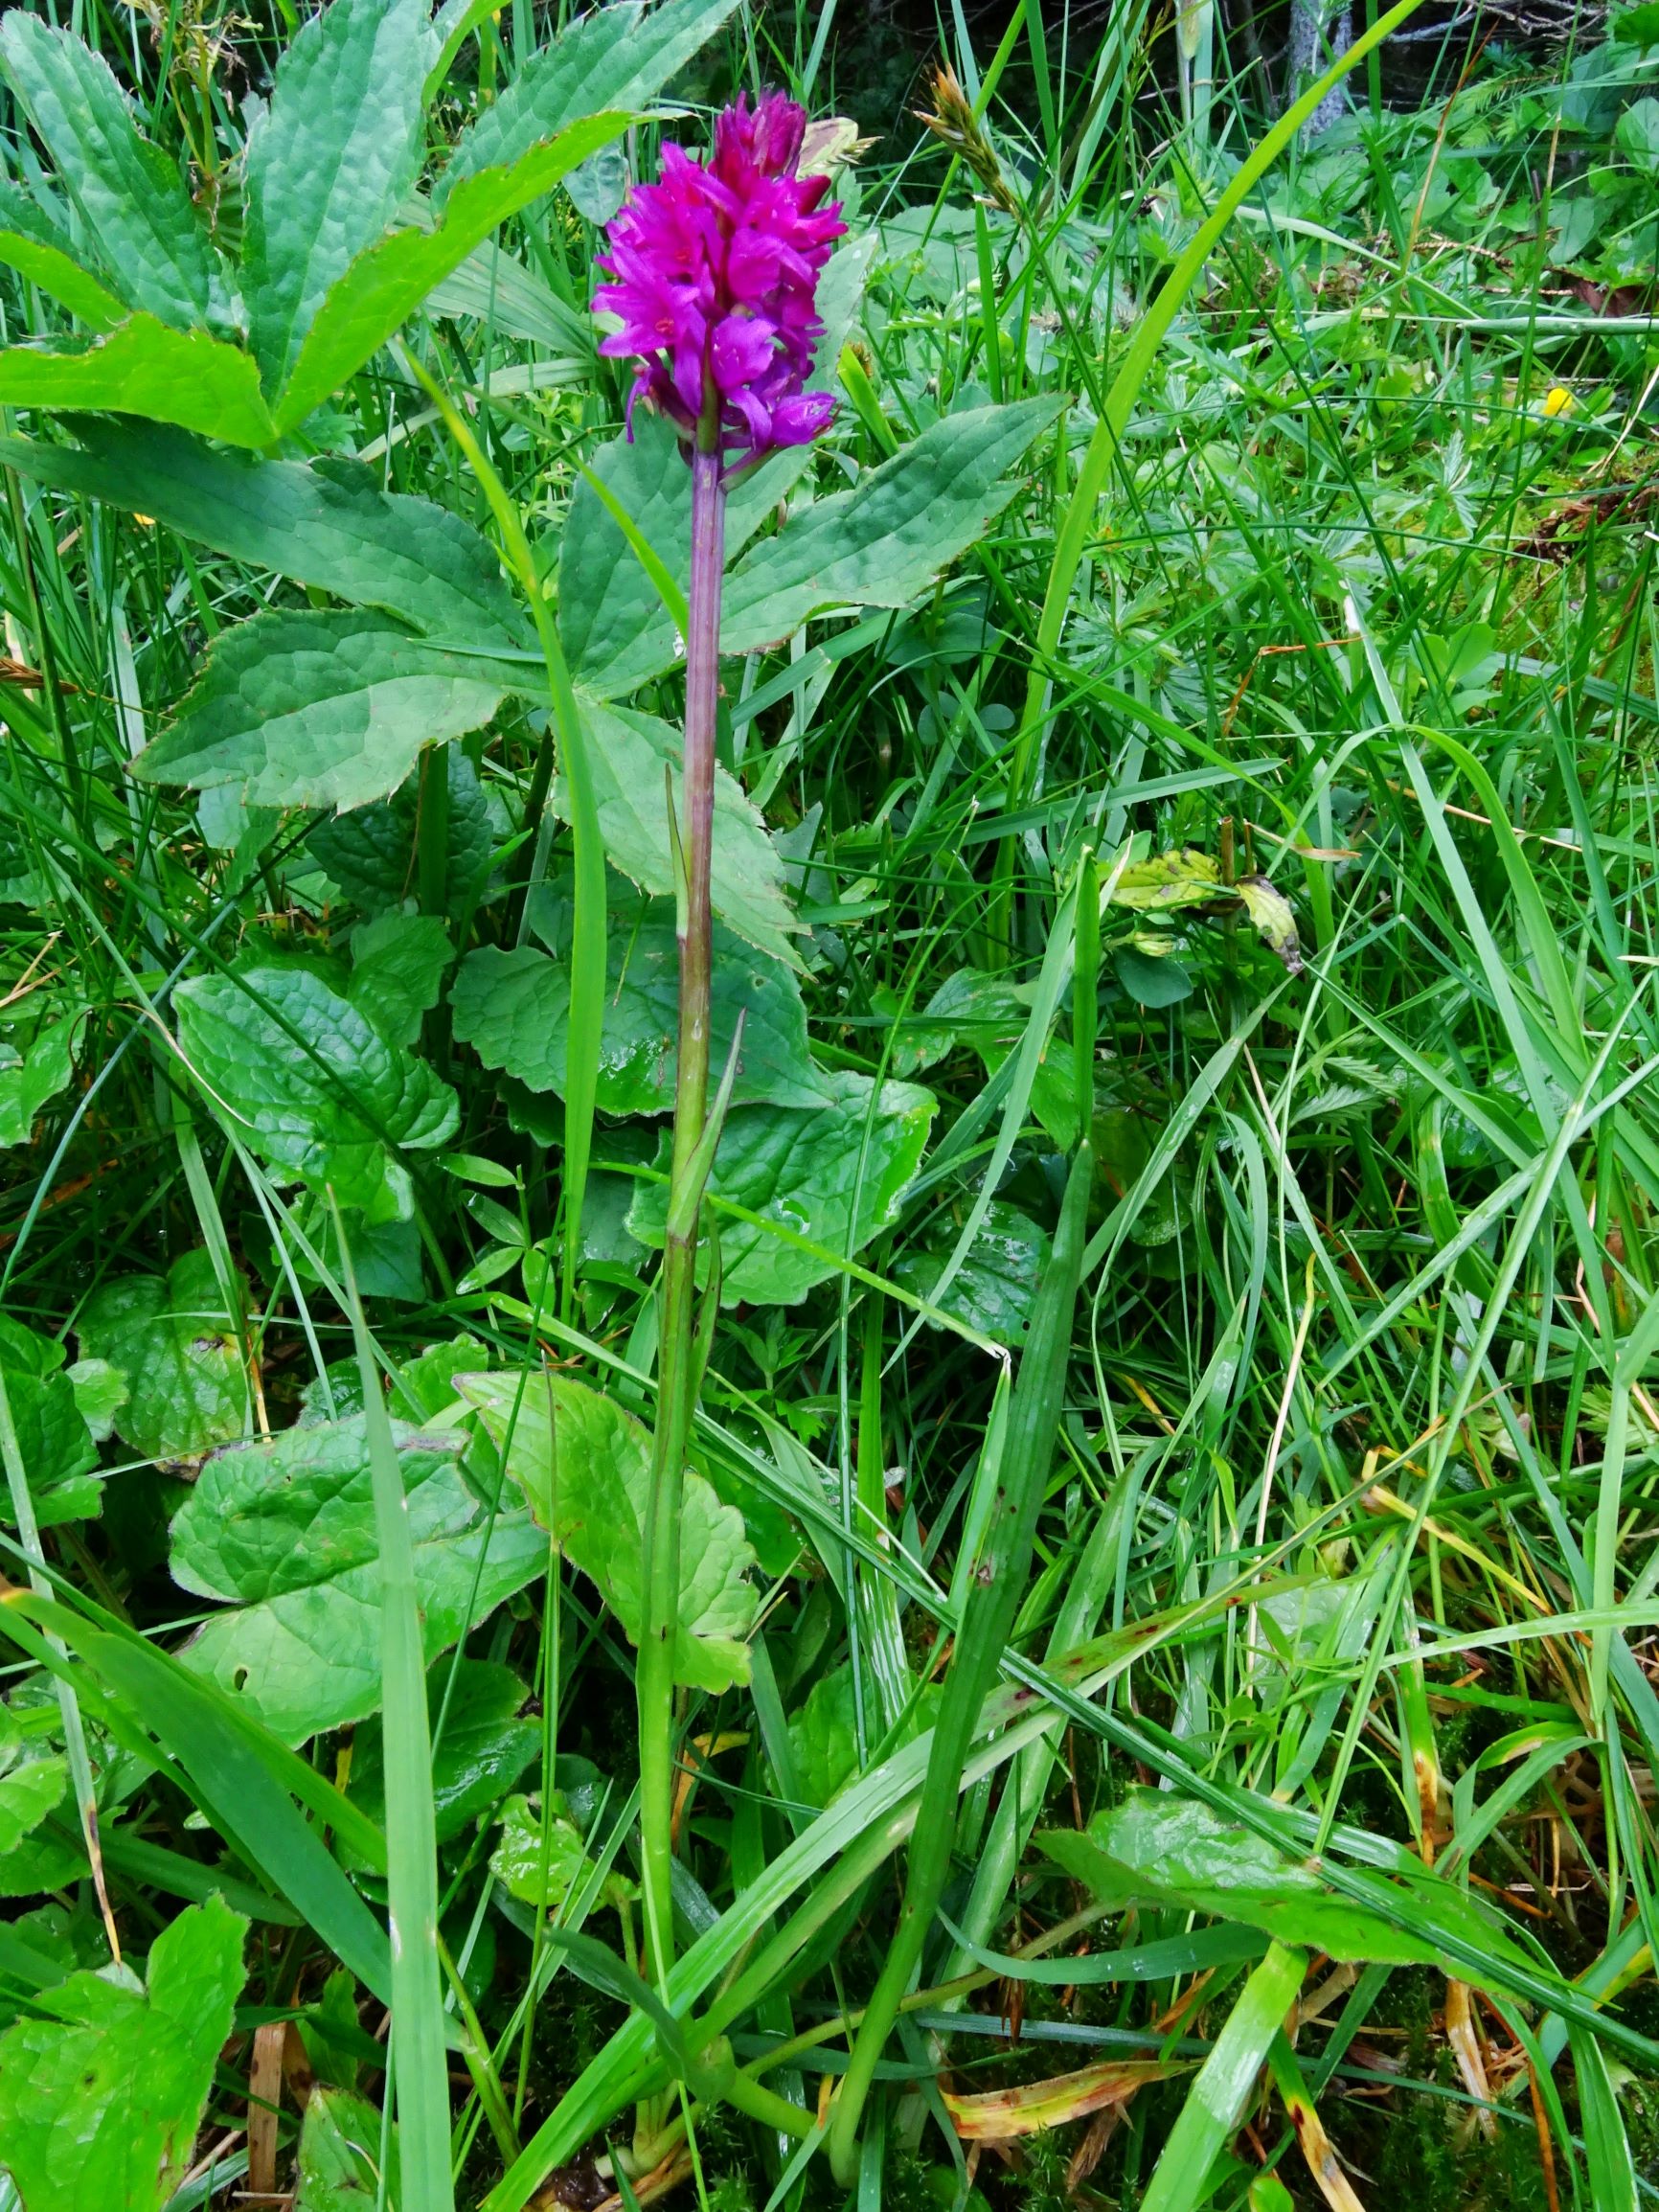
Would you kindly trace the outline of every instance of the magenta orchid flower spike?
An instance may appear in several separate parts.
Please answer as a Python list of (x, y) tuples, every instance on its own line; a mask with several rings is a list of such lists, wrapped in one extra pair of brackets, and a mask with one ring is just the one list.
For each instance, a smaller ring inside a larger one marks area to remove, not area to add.
[(824, 329), (815, 308), (816, 285), (835, 239), (845, 233), (838, 203), (825, 203), (829, 178), (796, 173), (806, 129), (806, 113), (783, 94), (767, 93), (752, 107), (742, 95), (716, 119), (713, 156), (703, 164), (673, 143), (664, 147), (660, 182), (636, 186), (609, 229), (608, 249), (598, 263), (612, 281), (595, 290), (594, 307), (620, 315), (624, 328), (601, 340), (602, 354), (641, 359), (628, 414), (642, 399), (675, 423), (687, 443), (714, 446), (733, 467), (746, 467), (777, 447), (808, 444), (828, 425), (831, 399), (804, 391)]
[(826, 177), (798, 174), (806, 129), (804, 110), (780, 94), (765, 94), (754, 107), (741, 96), (717, 118), (712, 157), (700, 163), (675, 145), (665, 147), (659, 182), (636, 187), (611, 226), (595, 308), (618, 314), (623, 328), (601, 340), (606, 356), (640, 359), (627, 417), (642, 399), (675, 424), (691, 463), (691, 553), (685, 649), (686, 702), (680, 793), (679, 1009), (670, 1204), (661, 1277), (656, 1421), (641, 1567), (645, 1598), (637, 1674), (647, 1968), (662, 1985), (672, 1961), (674, 1702), (684, 1467), (699, 1384), (694, 1351), (697, 1253), (703, 1198), (724, 1106), (708, 1107), (712, 988), (712, 859), (726, 488), (733, 474), (782, 447), (809, 444), (829, 423), (833, 400), (805, 390), (824, 329), (815, 308), (816, 284), (844, 227)]

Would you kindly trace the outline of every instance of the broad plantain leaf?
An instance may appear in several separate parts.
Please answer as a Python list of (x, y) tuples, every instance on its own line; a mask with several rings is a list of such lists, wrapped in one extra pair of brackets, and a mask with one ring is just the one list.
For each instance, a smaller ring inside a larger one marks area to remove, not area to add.
[[(672, 1111), (677, 1060), (678, 949), (672, 902), (613, 888), (608, 906), (608, 972), (597, 1104), (602, 1112), (619, 1116)], [(532, 907), (534, 924), (551, 949), (481, 947), (467, 956), (451, 990), (455, 1037), (473, 1045), (486, 1066), (504, 1070), (535, 1090), (564, 1092), (570, 992), (568, 897), (543, 897)], [(825, 1079), (808, 1055), (805, 1006), (792, 971), (762, 956), (716, 924), (710, 1053), (715, 1070), (724, 1069), (739, 1015), (744, 1025), (733, 1100), (810, 1108), (826, 1097)]]
[(95, 410), (146, 417), (245, 447), (263, 447), (278, 436), (260, 388), (253, 357), (199, 330), (183, 332), (142, 311), (84, 344), (54, 350), (19, 345), (0, 351), (0, 404), (52, 409)]
[[(937, 1105), (932, 1093), (915, 1084), (890, 1082), (877, 1087), (872, 1078), (840, 1069), (825, 1075), (828, 1102), (811, 1113), (791, 1113), (770, 1106), (736, 1107), (727, 1116), (709, 1187), (711, 1197), (727, 1199), (761, 1218), (757, 1223), (716, 1210), (720, 1241), (722, 1303), (792, 1304), (835, 1272), (834, 1257), (851, 1257), (898, 1218), (900, 1197), (918, 1168)], [(667, 1181), (640, 1185), (627, 1219), (628, 1229), (642, 1243), (660, 1248), (665, 1242)], [(823, 1258), (771, 1233), (768, 1222), (823, 1249)], [(656, 1164), (665, 1179), (671, 1149), (665, 1134)]]
[[(675, 883), (664, 770), (671, 768), (675, 810), (684, 819), (678, 735), (657, 718), (583, 699), (580, 703), (589, 741), (602, 839), (610, 863), (649, 894), (671, 897)], [(759, 813), (732, 776), (716, 768), (712, 903), (716, 916), (760, 950), (793, 967), (799, 964), (790, 938), (796, 926), (784, 885), (784, 867)], [(555, 784), (555, 805), (562, 813), (567, 804), (561, 777)]]
[(127, 301), (182, 331), (207, 324), (213, 290), (213, 259), (208, 239), (174, 162), (138, 131), (131, 103), (102, 57), (70, 33), (55, 29), (22, 8), (13, 8), (0, 26), (0, 66), (30, 121), (52, 154), (58, 178), (71, 194)]
[[(238, 1608), (210, 1618), (180, 1655), (193, 1671), (210, 1676), (284, 1741), (294, 1742), (377, 1711), (380, 1699), (380, 1559), (364, 1423), (357, 1418), (305, 1426), (213, 1455), (172, 1523), (170, 1565), (181, 1586)], [(398, 1426), (395, 1432), (406, 1493), (424, 1649), (432, 1660), (546, 1566), (547, 1541), (522, 1511), (489, 1517), (462, 1479), (455, 1461), (464, 1439), (421, 1434)]]
[(406, 1171), (392, 1162), (390, 1148), (430, 1149), (452, 1135), (459, 1115), (455, 1093), (423, 1062), (385, 1039), (357, 1008), (307, 968), (255, 965), (235, 976), (193, 978), (175, 992), (182, 1050), (190, 1064), (261, 1154), (319, 1192), (330, 1185), (341, 1205), (359, 1207), (371, 1221), (408, 1217), (409, 1192)]
[[(1057, 412), (1057, 401), (1036, 399), (1006, 406), (977, 408), (945, 416), (850, 490), (813, 503), (728, 568), (721, 620), (721, 650), (742, 654), (784, 642), (812, 613), (847, 605), (902, 607), (979, 537), (1017, 489), (1007, 473)], [(576, 612), (571, 656), (584, 686), (606, 696), (621, 696), (674, 663), (675, 630), (653, 587), (608, 515), (567, 543), (566, 567), (561, 569), (561, 604)], [(605, 471), (648, 541), (673, 564), (689, 535), (682, 509), (689, 513), (688, 470), (658, 464), (664, 434), (658, 429), (642, 464), (613, 461)], [(577, 522), (585, 492), (578, 492), (572, 519)], [(646, 498), (644, 513), (630, 506), (634, 496)]]
[(491, 548), (466, 522), (433, 502), (383, 490), (361, 464), (327, 455), (308, 463), (265, 461), (215, 448), (165, 425), (84, 418), (70, 420), (80, 447), (0, 439), (0, 458), (41, 482), (138, 512), (240, 562), (272, 570), (357, 604), (383, 608), (428, 633), (472, 639), (522, 640), (525, 629)]
[(319, 308), (274, 415), (279, 435), (293, 430), (374, 354), (434, 289), (510, 217), (551, 191), (575, 167), (627, 127), (631, 118), (626, 112), (589, 113), (547, 144), (535, 146), (508, 167), (489, 169), (463, 180), (446, 197), (437, 227), (399, 230), (361, 253), (332, 286)]
[[(642, 1528), (649, 1484), (650, 1438), (644, 1425), (613, 1401), (566, 1376), (502, 1372), (458, 1378), (463, 1396), (480, 1409), (489, 1435), (505, 1451), (507, 1472), (522, 1489), (535, 1516), (562, 1551), (597, 1586), (636, 1645), (642, 1625)], [(674, 1654), (675, 1681), (717, 1693), (748, 1679), (747, 1636), (754, 1621), (759, 1596), (745, 1577), (754, 1560), (739, 1512), (721, 1503), (704, 1477), (686, 1471), (681, 1533), (681, 1591)]]
[(148, 1275), (122, 1278), (102, 1284), (82, 1308), (77, 1326), (82, 1357), (104, 1360), (125, 1379), (128, 1398), (115, 1415), (116, 1431), (140, 1456), (160, 1461), (190, 1457), (244, 1433), (249, 1407), (248, 1383), (238, 1343), (237, 1320), (227, 1312), (210, 1254), (200, 1248), (176, 1260), (166, 1277)]
[(337, 0), (304, 23), (279, 61), (270, 101), (249, 132), (245, 155), (246, 223), (243, 268), (252, 346), (267, 393), (279, 394), (327, 291), (361, 251), (379, 239), (418, 179), (422, 152), (422, 91), (435, 48), (425, 0)]
[(443, 741), (488, 722), (506, 689), (488, 667), (429, 645), (388, 619), (367, 612), (283, 612), (259, 615), (223, 634), (209, 653), (204, 672), (171, 726), (149, 743), (131, 764), (135, 777), (198, 788), (235, 785), (249, 806), (352, 808), (384, 797), (407, 779), (424, 743)]
[(621, 0), (582, 14), (548, 46), (528, 57), (497, 100), (484, 109), (461, 139), (434, 196), (440, 206), (475, 173), (514, 162), (580, 119), (602, 110), (622, 111), (645, 107), (696, 54), (733, 11), (738, 0), (670, 0), (648, 12), (640, 0)]
[(35, 1995), (35, 2017), (20, 2019), (0, 2038), (0, 2154), (29, 2212), (156, 2212), (185, 2177), (219, 2050), (231, 2033), (236, 2000), (243, 1985), (242, 1948), (248, 1923), (216, 1899), (185, 1910), (157, 1936), (149, 1951), (145, 1986), (127, 1970), (79, 1973)]

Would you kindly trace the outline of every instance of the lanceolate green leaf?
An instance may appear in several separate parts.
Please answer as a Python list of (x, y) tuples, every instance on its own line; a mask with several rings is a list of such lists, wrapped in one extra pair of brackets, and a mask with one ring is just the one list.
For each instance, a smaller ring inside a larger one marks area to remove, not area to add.
[(625, 112), (606, 112), (574, 123), (550, 144), (536, 146), (508, 168), (487, 170), (465, 180), (448, 195), (435, 228), (400, 230), (359, 255), (324, 298), (275, 412), (278, 432), (293, 430), (377, 351), (438, 285), (507, 218), (546, 194), (588, 155), (622, 133), (631, 118)]
[[(832, 1253), (851, 1257), (897, 1219), (900, 1196), (917, 1170), (936, 1108), (933, 1093), (911, 1083), (879, 1084), (848, 1070), (825, 1074), (826, 1103), (813, 1112), (793, 1112), (771, 1106), (736, 1107), (728, 1114), (709, 1185), (711, 1197), (731, 1199), (758, 1220), (719, 1216), (722, 1303), (792, 1304), (834, 1272), (831, 1266), (767, 1233), (768, 1220)], [(641, 1185), (628, 1217), (629, 1230), (644, 1243), (659, 1248), (665, 1241), (667, 1182)], [(670, 1142), (665, 1133), (657, 1166), (666, 1177)]]
[(272, 444), (277, 434), (261, 391), (253, 357), (199, 330), (182, 332), (143, 312), (131, 315), (104, 335), (76, 351), (15, 346), (0, 351), (0, 404), (47, 409), (89, 409), (142, 416), (249, 448)]
[(131, 772), (142, 779), (200, 788), (233, 785), (250, 806), (353, 808), (388, 795), (407, 779), (423, 745), (456, 737), (489, 720), (505, 690), (489, 665), (446, 652), (373, 612), (284, 612), (258, 616), (224, 634), (210, 652), (203, 674), (174, 721), (134, 762)]
[(253, 349), (268, 392), (280, 392), (315, 313), (330, 287), (357, 255), (379, 239), (417, 182), (422, 150), (422, 93), (425, 75), (433, 57), (429, 11), (422, 0), (336, 0), (305, 22), (279, 62), (269, 104), (250, 131), (246, 153), (246, 231), (243, 265)]
[(527, 58), (511, 82), (463, 136), (434, 197), (442, 206), (475, 173), (515, 163), (541, 142), (553, 138), (580, 119), (602, 110), (623, 111), (646, 106), (732, 14), (738, 0), (673, 0), (648, 11), (639, 0), (588, 10), (544, 50)]
[(212, 251), (173, 161), (140, 134), (129, 103), (104, 61), (71, 33), (55, 29), (23, 8), (11, 8), (0, 28), (0, 64), (31, 122), (52, 154), (58, 178), (77, 203), (109, 267), (129, 303), (181, 331), (202, 326), (209, 320), (214, 280)]
[[(672, 1108), (676, 1049), (678, 958), (672, 903), (613, 898), (608, 904), (609, 960), (597, 1106), (606, 1114), (668, 1113)], [(455, 1036), (473, 1045), (487, 1066), (503, 1069), (534, 1089), (564, 1093), (570, 993), (567, 920), (561, 901), (549, 919), (553, 957), (527, 944), (512, 950), (485, 946), (468, 955), (451, 990)], [(828, 1095), (827, 1080), (808, 1056), (805, 1007), (793, 973), (716, 926), (713, 990), (712, 1065), (724, 1068), (740, 1016), (744, 1028), (733, 1100), (804, 1108), (823, 1105)], [(547, 915), (554, 902), (546, 900), (532, 911)]]
[[(650, 1437), (640, 1422), (610, 1399), (563, 1375), (501, 1372), (457, 1378), (463, 1395), (480, 1409), (489, 1434), (506, 1451), (507, 1473), (522, 1488), (535, 1516), (573, 1562), (597, 1585), (635, 1644), (640, 1636), (643, 1608), (641, 1537), (649, 1483)], [(677, 1682), (716, 1692), (748, 1679), (747, 1637), (758, 1607), (758, 1592), (745, 1577), (755, 1560), (739, 1511), (721, 1503), (704, 1477), (687, 1471), (680, 1599), (673, 1665)]]
[[(349, 1421), (295, 1428), (211, 1458), (172, 1525), (170, 1562), (173, 1578), (189, 1590), (237, 1608), (209, 1618), (183, 1654), (190, 1668), (210, 1677), (283, 1740), (292, 1743), (378, 1710), (381, 1694), (380, 1566), (372, 1475), (361, 1415)], [(433, 1659), (546, 1565), (546, 1543), (522, 1511), (497, 1516), (492, 1524), (457, 1471), (460, 1438), (428, 1438), (398, 1429), (396, 1449), (405, 1493), (426, 1659)]]
[(0, 458), (38, 481), (144, 514), (237, 560), (276, 572), (357, 604), (385, 609), (426, 632), (448, 638), (523, 640), (526, 628), (489, 543), (463, 519), (434, 502), (384, 490), (369, 468), (330, 456), (308, 463), (267, 462), (216, 448), (170, 427), (80, 417), (69, 423), (81, 444), (76, 446), (0, 439)]
[(361, 1208), (372, 1221), (408, 1215), (407, 1176), (389, 1158), (389, 1148), (429, 1149), (447, 1141), (457, 1123), (456, 1094), (424, 1062), (385, 1039), (355, 1007), (307, 969), (256, 965), (237, 975), (192, 979), (175, 993), (183, 1056), (215, 1101), (235, 1119), (257, 1152), (319, 1191), (331, 1186), (340, 1203)]
[[(784, 641), (814, 612), (844, 605), (902, 607), (979, 537), (1014, 494), (1012, 471), (1030, 444), (1057, 414), (1057, 402), (1045, 399), (955, 413), (940, 420), (850, 490), (817, 501), (750, 549), (727, 573), (720, 639), (724, 652), (748, 652)], [(672, 664), (675, 630), (636, 559), (619, 549), (620, 531), (597, 529), (593, 556), (606, 570), (584, 581), (585, 548), (579, 542), (561, 574), (561, 588), (577, 589), (580, 622), (572, 661), (584, 686), (618, 696)], [(634, 519), (671, 559), (677, 540), (669, 520), (679, 484), (669, 476), (650, 485), (651, 505)]]
[(217, 1900), (185, 1911), (157, 1936), (149, 1953), (146, 1985), (131, 1974), (79, 1973), (34, 1997), (35, 2015), (16, 2022), (0, 2040), (0, 2158), (10, 2170), (28, 2212), (86, 2212), (94, 2205), (115, 2212), (157, 2212), (188, 2171), (219, 2049), (231, 2033), (235, 2003), (243, 1984), (242, 1948), (247, 1923)]
[(103, 331), (125, 318), (126, 305), (76, 258), (67, 237), (15, 186), (0, 181), (0, 260), (48, 295), (58, 300), (94, 331)]

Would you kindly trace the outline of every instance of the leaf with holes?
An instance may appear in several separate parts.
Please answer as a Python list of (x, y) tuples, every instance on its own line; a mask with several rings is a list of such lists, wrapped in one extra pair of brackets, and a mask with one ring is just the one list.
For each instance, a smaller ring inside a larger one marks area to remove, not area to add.
[[(369, 1456), (360, 1415), (343, 1422), (307, 1425), (213, 1455), (171, 1525), (170, 1567), (181, 1587), (235, 1608), (210, 1617), (180, 1655), (193, 1671), (207, 1676), (290, 1744), (377, 1711), (380, 1702), (381, 1572)], [(547, 1541), (523, 1511), (489, 1516), (462, 1479), (456, 1462), (465, 1439), (397, 1428), (395, 1439), (407, 1502), (424, 1651), (431, 1661), (546, 1566)]]

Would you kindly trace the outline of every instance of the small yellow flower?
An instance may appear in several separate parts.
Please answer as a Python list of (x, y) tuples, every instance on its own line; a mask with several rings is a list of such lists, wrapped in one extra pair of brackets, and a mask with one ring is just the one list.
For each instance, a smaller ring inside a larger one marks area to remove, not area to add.
[(1570, 412), (1575, 404), (1574, 396), (1565, 386), (1556, 385), (1550, 389), (1542, 403), (1542, 414), (1547, 419), (1553, 419)]

